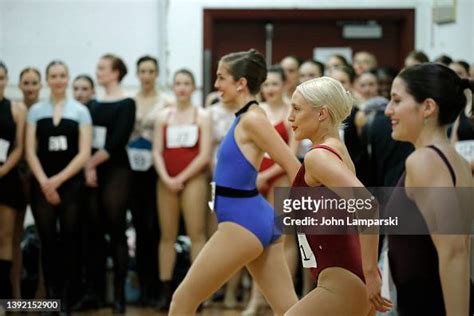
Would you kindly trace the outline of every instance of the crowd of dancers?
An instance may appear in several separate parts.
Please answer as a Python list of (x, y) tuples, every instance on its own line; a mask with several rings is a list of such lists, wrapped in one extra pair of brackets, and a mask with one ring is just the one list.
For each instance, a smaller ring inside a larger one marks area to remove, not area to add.
[[(131, 98), (119, 84), (128, 73), (123, 59), (108, 53), (97, 62), (96, 81), (106, 93), (96, 97), (94, 80), (88, 75), (79, 75), (72, 81), (73, 97), (69, 95), (69, 67), (59, 59), (51, 61), (44, 72), (50, 95), (41, 100), (42, 74), (34, 67), (25, 68), (18, 77), (23, 100), (10, 101), (4, 94), (9, 75), (6, 64), (0, 63), (0, 298), (21, 298), (21, 241), (25, 211), (30, 205), (41, 244), (41, 262), (36, 297), (61, 298), (63, 312), (103, 308), (105, 303), (106, 256), (113, 258), (113, 312), (121, 314), (126, 311), (125, 284), (129, 263), (127, 239), (127, 210), (131, 211), (136, 237), (136, 266), (140, 287), (140, 304), (178, 315), (192, 315), (219, 290), (224, 292), (224, 306), (235, 308), (241, 271), (245, 267), (253, 280), (250, 299), (242, 315), (255, 315), (267, 301), (276, 315), (372, 315), (395, 308), (399, 315), (468, 315), (470, 298), (470, 235), (388, 236), (386, 244), (398, 300), (392, 301), (381, 296), (382, 279), (377, 265), (384, 238), (376, 234), (320, 235), (283, 234), (275, 224), (274, 187), (354, 187), (385, 186), (414, 187), (472, 187), (474, 126), (472, 108), (472, 71), (468, 63), (443, 56), (432, 62), (421, 52), (411, 52), (402, 71), (378, 66), (374, 54), (358, 51), (351, 66), (343, 56), (333, 55), (324, 63), (287, 56), (279, 64), (267, 67), (264, 57), (255, 50), (227, 54), (220, 59), (213, 92), (207, 97), (205, 107), (191, 103), (196, 86), (193, 73), (183, 68), (173, 74), (171, 98), (155, 88), (160, 66), (154, 57), (144, 55), (135, 62), (141, 89)], [(177, 259), (175, 243), (180, 230), (180, 217), (191, 242), (190, 258), (192, 263), (184, 279), (178, 285), (173, 279)], [(301, 247), (314, 258), (301, 275), (302, 290), (294, 290)], [(405, 196), (422, 215), (430, 212), (421, 196)]]

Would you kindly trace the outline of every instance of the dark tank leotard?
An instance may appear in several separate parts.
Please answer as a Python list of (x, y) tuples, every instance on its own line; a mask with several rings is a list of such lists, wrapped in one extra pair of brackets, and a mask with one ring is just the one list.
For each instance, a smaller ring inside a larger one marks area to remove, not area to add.
[[(0, 204), (6, 205), (18, 211), (22, 211), (25, 207), (25, 198), (17, 167), (12, 168), (7, 174), (0, 178)], [(6, 160), (13, 150), (14, 150), (16, 141), (16, 124), (13, 118), (11, 101), (5, 98), (0, 101), (0, 142), (1, 142), (0, 146), (4, 146), (3, 148)], [(3, 158), (0, 161), (0, 166), (4, 164)]]
[[(388, 254), (392, 276), (397, 289), (397, 303), (398, 311), (400, 316), (422, 315), (439, 316), (446, 315), (443, 295), (439, 273), (439, 265), (438, 254), (430, 235), (425, 234), (421, 235), (388, 235), (388, 244), (389, 250)], [(387, 206), (387, 212), (389, 216), (404, 216), (400, 214), (407, 210), (413, 212), (410, 225), (414, 227), (419, 227), (420, 231), (428, 232), (428, 228), (422, 214), (414, 202), (406, 195), (405, 190), (395, 190), (396, 196), (392, 196)], [(453, 186), (456, 186), (456, 177), (453, 168), (443, 153), (436, 146), (429, 146), (428, 148), (434, 149), (446, 165), (451, 175)], [(405, 172), (398, 182), (397, 187), (405, 187)], [(392, 207), (392, 200), (397, 201), (395, 205), (406, 205), (406, 207), (400, 208)], [(420, 302), (429, 302), (426, 304), (420, 304)]]
[[(310, 268), (311, 273), (316, 282), (320, 273), (326, 268), (335, 267), (341, 267), (359, 276), (362, 281), (366, 282), (363, 273), (359, 237), (357, 234), (331, 235), (315, 235), (305, 234), (310, 248), (315, 257), (316, 266)], [(303, 163), (293, 182), (293, 187), (311, 187), (304, 181), (305, 171), (305, 167)], [(312, 147), (312, 150), (320, 148), (332, 152), (341, 160), (343, 160), (336, 151), (330, 147), (325, 145), (317, 145)]]

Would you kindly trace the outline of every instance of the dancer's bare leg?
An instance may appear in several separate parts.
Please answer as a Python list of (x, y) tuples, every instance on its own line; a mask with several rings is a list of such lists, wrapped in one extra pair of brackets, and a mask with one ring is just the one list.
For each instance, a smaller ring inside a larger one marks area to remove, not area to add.
[(288, 266), (285, 259), (283, 245), (283, 238), (280, 238), (278, 241), (265, 248), (264, 252), (255, 260), (248, 264), (247, 268), (258, 285), (260, 291), (265, 297), (272, 308), (275, 315), (283, 315), (292, 306), (298, 301)]
[[(289, 267), (292, 278), (294, 279), (296, 272), (297, 265), (298, 259), (298, 253), (296, 243), (296, 238), (292, 235), (285, 235), (284, 244), (284, 248), (285, 258)], [(259, 309), (267, 304), (265, 299), (258, 289), (254, 280), (252, 284), (250, 299), (245, 310), (240, 314), (243, 316), (248, 316), (257, 315)], [(274, 205), (274, 200), (275, 195), (274, 187), (287, 187), (291, 184), (287, 176), (282, 176), (277, 179), (269, 190), (266, 198), (273, 207)], [(291, 242), (294, 242), (292, 247)]]
[(191, 260), (194, 261), (206, 242), (206, 223), (205, 223), (208, 207), (206, 202), (208, 201), (208, 191), (209, 185), (207, 181), (207, 174), (201, 174), (192, 178), (187, 182), (183, 191), (180, 197), (182, 211), (187, 233), (191, 240)]
[(174, 246), (177, 237), (179, 226), (179, 220), (180, 216), (179, 211), (178, 195), (168, 189), (162, 181), (158, 179), (158, 215), (161, 233), (159, 245), (159, 276), (161, 281), (171, 281), (176, 258), (176, 252)]
[(227, 308), (232, 309), (236, 307), (238, 303), (237, 298), (237, 290), (239, 286), (241, 280), (242, 274), (243, 271), (239, 271), (228, 281), (226, 286), (225, 289), (225, 294), (224, 298), (223, 303), (226, 309)]
[(239, 270), (247, 264), (259, 256), (263, 250), (263, 246), (257, 237), (252, 233), (243, 227), (237, 224), (229, 222), (224, 222), (219, 224), (217, 231), (205, 245), (190, 268), (184, 280), (176, 290), (174, 294), (170, 308), (169, 315), (174, 316), (194, 315), (200, 303), (202, 302), (216, 291), (226, 282)]

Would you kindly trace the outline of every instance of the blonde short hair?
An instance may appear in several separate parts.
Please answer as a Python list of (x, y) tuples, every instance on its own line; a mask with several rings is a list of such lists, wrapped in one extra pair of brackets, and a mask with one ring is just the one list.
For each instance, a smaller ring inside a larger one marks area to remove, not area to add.
[(298, 91), (311, 106), (318, 108), (324, 105), (327, 106), (331, 119), (335, 125), (340, 126), (345, 119), (345, 118), (349, 116), (351, 112), (353, 104), (353, 99), (349, 91), (345, 90), (340, 82), (332, 78), (326, 76), (324, 77), (316, 78), (305, 82), (296, 87), (296, 91)]

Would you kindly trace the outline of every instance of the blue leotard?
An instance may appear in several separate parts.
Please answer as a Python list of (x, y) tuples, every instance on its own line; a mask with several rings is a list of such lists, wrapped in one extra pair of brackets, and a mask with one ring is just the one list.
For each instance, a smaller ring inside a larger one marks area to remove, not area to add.
[(275, 224), (275, 213), (272, 207), (256, 190), (256, 180), (258, 172), (255, 168), (246, 158), (241, 151), (236, 142), (234, 137), (235, 129), (240, 120), (242, 114), (246, 112), (252, 104), (259, 104), (255, 101), (251, 101), (237, 113), (233, 123), (222, 142), (217, 157), (217, 161), (216, 170), (214, 176), (214, 181), (217, 187), (221, 187), (238, 192), (255, 192), (255, 195), (250, 197), (232, 197), (219, 194), (219, 190), (217, 190), (214, 207), (217, 217), (218, 223), (227, 222), (232, 222), (244, 227), (255, 235), (260, 241), (265, 248), (281, 236), (281, 231)]

